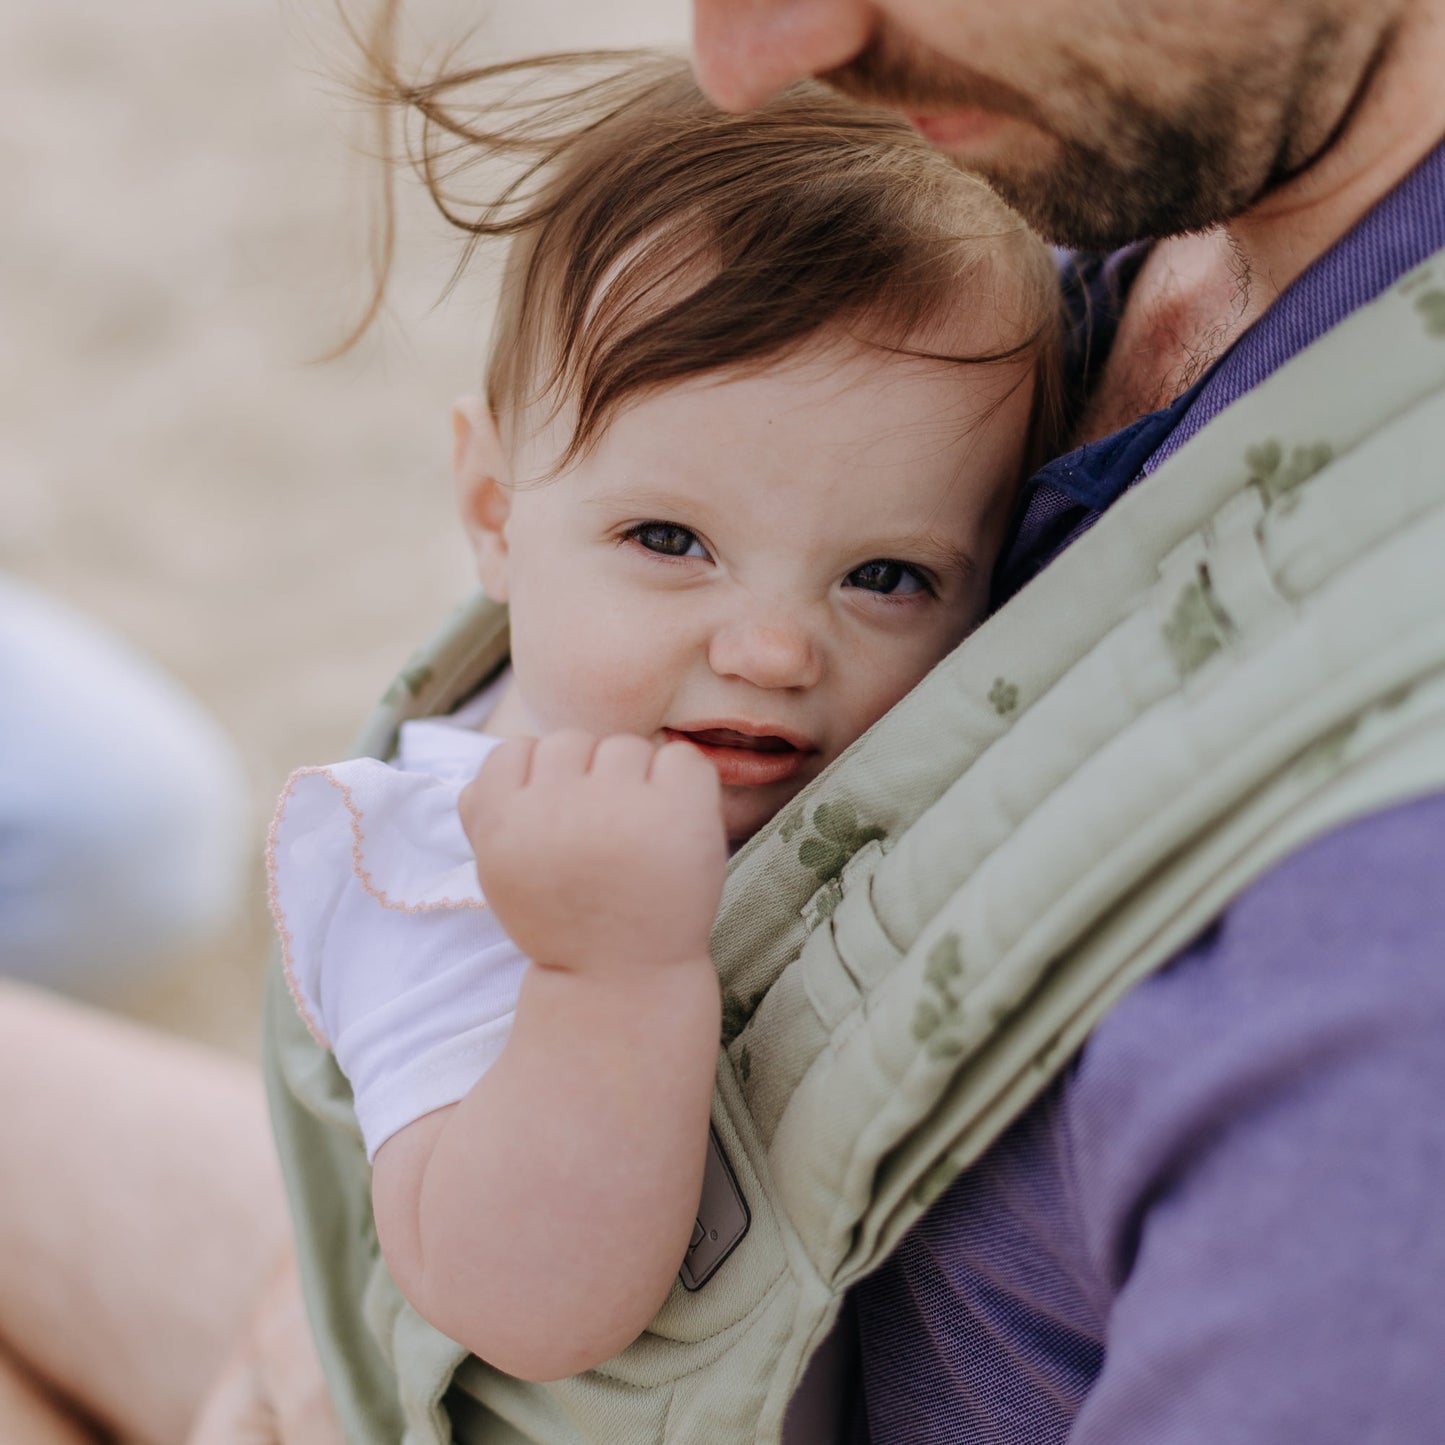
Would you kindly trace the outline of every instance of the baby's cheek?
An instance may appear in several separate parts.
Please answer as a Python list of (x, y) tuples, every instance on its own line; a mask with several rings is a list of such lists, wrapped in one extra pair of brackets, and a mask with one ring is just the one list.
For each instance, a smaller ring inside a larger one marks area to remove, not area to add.
[(913, 690), (961, 642), (966, 629), (960, 628), (957, 635), (942, 635), (922, 640), (912, 648), (898, 650), (893, 654), (878, 658), (874, 667), (862, 672), (869, 682), (851, 697), (848, 743), (855, 740)]
[(599, 665), (594, 658), (587, 658), (570, 675), (558, 700), (559, 708), (578, 725), (601, 735), (624, 733), (652, 734), (663, 721), (652, 701), (646, 681), (617, 660), (616, 665)]
[(574, 615), (552, 618), (545, 627), (514, 632), (514, 659), (523, 696), (543, 732), (571, 726), (603, 735), (624, 732), (650, 734), (663, 722), (655, 657), (650, 659), (639, 629), (626, 619), (609, 614), (585, 618)]

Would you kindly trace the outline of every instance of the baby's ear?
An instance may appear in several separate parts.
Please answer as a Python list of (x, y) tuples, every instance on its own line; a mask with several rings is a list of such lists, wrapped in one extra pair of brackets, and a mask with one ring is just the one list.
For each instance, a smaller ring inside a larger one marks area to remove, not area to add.
[(506, 523), (510, 512), (509, 467), (494, 418), (483, 397), (471, 396), (460, 398), (453, 406), (453, 470), (458, 506), (464, 528), (477, 560), (480, 583), (489, 597), (498, 602), (508, 601), (508, 554)]

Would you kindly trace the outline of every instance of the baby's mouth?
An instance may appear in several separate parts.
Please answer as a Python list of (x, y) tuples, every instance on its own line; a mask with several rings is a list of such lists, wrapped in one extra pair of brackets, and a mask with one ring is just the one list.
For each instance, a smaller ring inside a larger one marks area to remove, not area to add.
[(701, 746), (734, 747), (753, 751), (777, 753), (801, 751), (793, 744), (777, 734), (752, 735), (725, 728), (713, 728), (678, 735)]
[(664, 729), (669, 739), (689, 742), (705, 755), (717, 770), (721, 782), (726, 786), (757, 787), (785, 782), (795, 776), (816, 753), (816, 749), (802, 742), (774, 733), (751, 733), (725, 727), (713, 727), (694, 730)]

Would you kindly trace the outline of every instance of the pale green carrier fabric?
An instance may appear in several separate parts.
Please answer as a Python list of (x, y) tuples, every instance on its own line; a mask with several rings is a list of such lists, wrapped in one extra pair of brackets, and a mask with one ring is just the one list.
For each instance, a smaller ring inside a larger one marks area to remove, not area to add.
[[(268, 1071), (310, 1306), (349, 1439), (360, 1442), (776, 1442), (789, 1398), (849, 1285), (879, 1265), (932, 1200), (1053, 1080), (1111, 1003), (1195, 936), (1243, 886), (1307, 839), (1344, 820), (1445, 784), (1445, 273), (1439, 256), (1214, 421), (982, 629), (735, 858), (714, 938), (726, 1013), (713, 1121), (752, 1214), (749, 1233), (701, 1291), (675, 1289), (647, 1333), (602, 1370), (551, 1386), (521, 1385), (465, 1357), (405, 1307), (378, 1261), (370, 1221), (367, 1172), (344, 1081), (272, 981)], [(383, 755), (401, 718), (450, 707), (504, 660), (505, 618), (484, 606), (462, 614), (403, 678), (364, 742)]]

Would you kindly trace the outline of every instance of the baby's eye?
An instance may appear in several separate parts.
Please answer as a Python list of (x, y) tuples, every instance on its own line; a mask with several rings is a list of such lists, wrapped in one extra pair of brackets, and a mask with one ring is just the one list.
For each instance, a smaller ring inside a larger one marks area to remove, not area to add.
[(663, 522), (648, 522), (630, 529), (624, 536), (650, 551), (670, 557), (708, 557), (706, 550), (693, 532), (679, 525)]
[(855, 569), (844, 579), (844, 585), (887, 595), (906, 595), (933, 591), (929, 581), (921, 571), (909, 564), (888, 559), (874, 559)]

